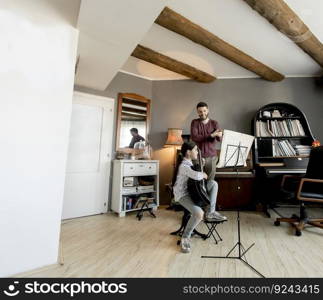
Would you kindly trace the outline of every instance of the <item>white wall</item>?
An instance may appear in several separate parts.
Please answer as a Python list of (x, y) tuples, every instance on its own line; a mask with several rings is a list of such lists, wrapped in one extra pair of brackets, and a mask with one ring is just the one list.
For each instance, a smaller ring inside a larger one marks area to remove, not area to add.
[(57, 262), (62, 205), (70, 118), (71, 112), (75, 61), (78, 32), (75, 28), (80, 4), (80, 0), (1, 0), (0, 7), (0, 172), (0, 276), (7, 276)]

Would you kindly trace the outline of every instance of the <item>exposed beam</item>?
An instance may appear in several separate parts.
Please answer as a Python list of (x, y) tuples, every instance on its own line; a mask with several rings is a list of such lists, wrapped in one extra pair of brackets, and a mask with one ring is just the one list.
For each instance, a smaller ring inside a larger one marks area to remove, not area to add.
[(280, 31), (283, 33), (300, 47), (304, 51), (316, 61), (319, 65), (323, 67), (323, 45), (318, 39), (291, 8), (282, 0), (243, 0), (248, 4), (261, 15), (264, 17)]
[(159, 16), (155, 21), (157, 24), (186, 37), (194, 42), (199, 44), (236, 63), (245, 68), (270, 81), (280, 81), (284, 79), (284, 75), (279, 73), (229, 44), (212, 33), (208, 31), (167, 7), (166, 6)]
[(195, 80), (200, 82), (207, 83), (214, 81), (217, 78), (207, 73), (189, 65), (157, 52), (151, 49), (145, 47), (139, 44), (135, 49), (131, 55), (137, 58), (159, 66), (174, 72), (178, 73)]

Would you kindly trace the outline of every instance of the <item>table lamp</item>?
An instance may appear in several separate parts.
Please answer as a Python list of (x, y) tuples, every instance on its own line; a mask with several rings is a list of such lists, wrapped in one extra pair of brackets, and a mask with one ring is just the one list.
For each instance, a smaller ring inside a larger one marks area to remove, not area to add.
[(172, 147), (174, 150), (174, 160), (173, 164), (175, 169), (176, 163), (176, 149), (179, 149), (183, 143), (182, 134), (183, 129), (173, 128), (169, 128), (168, 130), (168, 134), (167, 139), (165, 143), (164, 147)]

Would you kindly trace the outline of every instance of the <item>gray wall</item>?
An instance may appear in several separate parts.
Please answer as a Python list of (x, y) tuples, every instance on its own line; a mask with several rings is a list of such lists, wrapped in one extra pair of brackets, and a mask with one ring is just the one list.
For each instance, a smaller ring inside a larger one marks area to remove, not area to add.
[(152, 88), (152, 100), (153, 104), (152, 115), (152, 124), (150, 138), (151, 143), (155, 151), (155, 158), (160, 161), (160, 202), (164, 204), (169, 203), (169, 198), (165, 190), (165, 184), (171, 181), (173, 170), (172, 166), (174, 154), (170, 149), (162, 148), (165, 142), (167, 129), (172, 127), (184, 129), (184, 133), (189, 134), (191, 120), (197, 117), (195, 107), (200, 100), (209, 103), (210, 117), (219, 121), (221, 128), (247, 133), (251, 133), (251, 121), (256, 111), (262, 106), (271, 102), (285, 102), (292, 103), (305, 113), (314, 135), (323, 142), (323, 84), (319, 88), (315, 83), (315, 78), (289, 78), (279, 83), (273, 83), (258, 79), (228, 79), (218, 80), (209, 84), (205, 84), (189, 81), (154, 81)]
[(171, 127), (182, 128), (188, 135), (190, 128), (190, 123), (192, 119), (197, 117), (195, 107), (199, 101), (204, 101), (208, 103), (210, 110), (210, 117), (219, 121), (221, 128), (247, 133), (251, 133), (251, 121), (256, 111), (262, 106), (271, 102), (287, 102), (295, 105), (306, 114), (311, 128), (314, 135), (323, 142), (323, 85), (319, 87), (315, 83), (315, 79), (311, 78), (288, 78), (283, 81), (278, 83), (273, 83), (258, 79), (229, 79), (217, 80), (210, 84), (205, 84), (188, 81), (157, 81), (153, 82), (152, 97), (154, 105), (152, 113), (152, 119), (151, 142), (155, 148), (159, 148), (163, 145), (166, 134), (167, 128)]
[(83, 92), (110, 97), (116, 99), (119, 92), (137, 93), (152, 100), (152, 119), (149, 139), (154, 149), (154, 158), (160, 160), (160, 203), (169, 204), (169, 198), (165, 189), (165, 184), (171, 181), (173, 170), (172, 166), (174, 155), (173, 148), (162, 148), (166, 140), (167, 128), (174, 127), (182, 128), (188, 135), (191, 120), (197, 117), (195, 107), (198, 101), (206, 101), (209, 105), (211, 118), (218, 120), (222, 128), (229, 129), (245, 133), (250, 133), (251, 121), (256, 111), (262, 106), (271, 102), (286, 102), (294, 104), (305, 113), (314, 135), (323, 142), (323, 85), (317, 86), (314, 78), (290, 78), (278, 83), (273, 83), (258, 79), (228, 79), (218, 80), (208, 85), (187, 80), (169, 81), (150, 81), (122, 73), (118, 73), (106, 90), (101, 92), (94, 90), (76, 86), (76, 90)]

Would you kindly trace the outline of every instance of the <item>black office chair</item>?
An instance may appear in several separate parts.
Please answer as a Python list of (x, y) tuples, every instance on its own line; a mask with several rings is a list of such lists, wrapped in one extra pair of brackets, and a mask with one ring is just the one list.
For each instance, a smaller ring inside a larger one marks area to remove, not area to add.
[[(312, 148), (306, 173), (304, 177), (299, 177), (291, 175), (284, 175), (282, 180), (281, 189), (284, 198), (291, 199), (295, 199), (298, 201), (300, 212), (300, 216), (293, 215), (289, 218), (277, 218), (274, 224), (279, 227), (280, 222), (288, 222), (296, 228), (296, 236), (301, 236), (306, 223), (316, 227), (323, 228), (323, 218), (309, 218), (306, 212), (306, 203), (323, 203), (323, 146)], [(285, 187), (289, 185), (289, 187)]]

